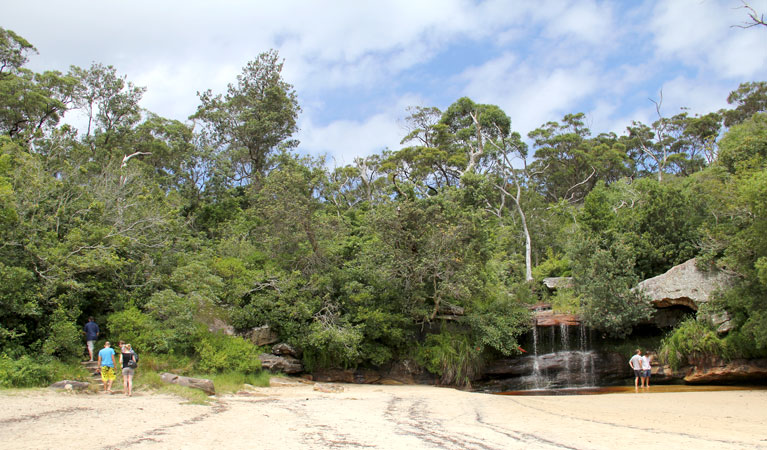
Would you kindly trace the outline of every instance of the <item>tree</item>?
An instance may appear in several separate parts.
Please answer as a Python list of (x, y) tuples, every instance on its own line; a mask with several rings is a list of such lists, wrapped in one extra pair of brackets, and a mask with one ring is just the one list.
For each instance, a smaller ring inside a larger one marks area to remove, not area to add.
[(581, 295), (581, 314), (586, 325), (603, 331), (613, 337), (622, 338), (630, 334), (634, 325), (643, 320), (649, 319), (652, 315), (653, 309), (649, 301), (639, 292), (631, 289), (639, 282), (634, 270), (634, 258), (631, 246), (619, 241), (612, 242), (606, 249), (596, 241), (584, 237), (573, 243), (573, 274), (577, 292)]
[(74, 66), (70, 70), (71, 75), (78, 81), (75, 93), (75, 105), (84, 110), (88, 118), (88, 124), (85, 139), (89, 140), (93, 131), (100, 137), (99, 145), (108, 149), (115, 135), (125, 131), (137, 123), (140, 119), (140, 108), (138, 104), (146, 90), (142, 87), (137, 87), (127, 80), (126, 76), (119, 76), (114, 66), (106, 66), (95, 63), (87, 70)]
[(198, 94), (201, 104), (190, 118), (202, 124), (202, 132), (216, 152), (220, 171), (225, 169), (226, 182), (237, 184), (258, 183), (268, 169), (268, 156), (280, 148), (290, 149), (299, 144), (290, 138), (297, 130), (297, 116), (300, 111), (296, 94), (292, 86), (283, 80), (281, 74), (283, 66), (277, 51), (271, 50), (259, 55), (255, 60), (248, 62), (234, 84), (229, 84), (226, 95), (214, 95), (211, 90)]
[(763, 81), (759, 82), (753, 82), (741, 83), (737, 90), (731, 92), (727, 99), (728, 104), (736, 105), (734, 109), (721, 111), (724, 117), (724, 126), (731, 127), (742, 122), (758, 112), (763, 112), (767, 111), (767, 82)]
[(583, 122), (585, 114), (566, 114), (561, 124), (557, 122), (549, 122), (542, 127), (532, 131), (527, 135), (533, 140), (536, 159), (531, 168), (536, 172), (538, 187), (548, 200), (556, 202), (562, 200), (575, 203), (580, 202), (600, 178), (615, 179), (626, 173), (627, 162), (625, 155), (625, 149), (607, 135), (600, 135), (596, 141), (590, 139), (591, 132)]

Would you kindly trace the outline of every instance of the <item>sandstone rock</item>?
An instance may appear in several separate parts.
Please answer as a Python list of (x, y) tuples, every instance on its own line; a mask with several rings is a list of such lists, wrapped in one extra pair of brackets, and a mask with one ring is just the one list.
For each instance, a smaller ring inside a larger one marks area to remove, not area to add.
[(443, 302), (439, 306), (437, 314), (437, 318), (444, 320), (457, 320), (465, 314), (465, 311), (463, 307), (458, 306)]
[(574, 288), (573, 277), (549, 277), (543, 279), (542, 283), (549, 289), (553, 290), (567, 288)]
[(713, 325), (717, 327), (717, 333), (721, 335), (726, 334), (733, 330), (734, 325), (732, 322), (732, 317), (727, 311), (723, 311), (715, 314), (712, 314), (709, 318)]
[(90, 383), (70, 380), (63, 380), (52, 384), (48, 387), (55, 389), (63, 389), (68, 391), (77, 390), (82, 390), (87, 389), (90, 385)]
[(702, 271), (697, 268), (695, 258), (672, 268), (664, 274), (643, 281), (634, 289), (639, 289), (649, 297), (656, 308), (663, 308), (678, 305), (682, 305), (697, 311), (699, 304), (707, 302), (715, 290), (726, 286), (732, 281), (733, 277), (722, 271)]
[(551, 310), (545, 311), (536, 311), (534, 315), (536, 326), (548, 326), (571, 325), (575, 326), (580, 325), (580, 319), (575, 314), (563, 314), (555, 313)]
[(208, 330), (213, 333), (220, 332), (226, 335), (232, 336), (235, 335), (235, 331), (234, 327), (233, 327), (222, 320), (218, 318), (214, 318), (210, 324), (208, 324)]
[(277, 343), (279, 339), (278, 334), (271, 329), (267, 324), (263, 326), (254, 328), (249, 332), (247, 333), (247, 337), (257, 346), (262, 346)]
[(263, 368), (274, 371), (279, 371), (288, 374), (300, 373), (304, 370), (301, 361), (296, 358), (289, 356), (281, 356), (263, 353), (259, 355)]
[(718, 358), (708, 358), (704, 360), (695, 361), (694, 365), (689, 368), (684, 380), (686, 383), (695, 384), (715, 384), (738, 383), (756, 382), (763, 383), (767, 378), (767, 359), (743, 360), (739, 360), (725, 361)]
[(300, 352), (288, 344), (286, 343), (280, 343), (272, 346), (272, 354), (280, 356), (289, 356), (297, 358), (300, 358), (302, 352)]
[(210, 380), (180, 376), (172, 373), (163, 373), (160, 377), (162, 381), (171, 384), (175, 384), (191, 388), (199, 389), (210, 395), (215, 395), (215, 390), (213, 382)]

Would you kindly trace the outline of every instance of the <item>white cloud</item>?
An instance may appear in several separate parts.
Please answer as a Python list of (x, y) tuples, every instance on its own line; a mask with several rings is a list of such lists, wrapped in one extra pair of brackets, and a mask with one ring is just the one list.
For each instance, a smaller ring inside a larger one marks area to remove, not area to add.
[(352, 163), (356, 156), (362, 157), (380, 152), (385, 149), (397, 150), (401, 147), (400, 142), (405, 133), (401, 125), (402, 119), (406, 114), (406, 107), (414, 105), (420, 105), (424, 102), (415, 95), (405, 95), (383, 109), (381, 113), (356, 120), (338, 120), (325, 125), (318, 124), (313, 120), (311, 112), (303, 117), (299, 124), (300, 130), (298, 138), (301, 142), (300, 149), (304, 152), (315, 155), (329, 154), (332, 159), (329, 164), (335, 166), (343, 166)]
[[(649, 25), (654, 37), (654, 42), (660, 56), (668, 60), (679, 59), (692, 66), (704, 70), (713, 70), (715, 76), (726, 78), (764, 76), (767, 65), (767, 42), (761, 29), (744, 29), (737, 27), (748, 19), (747, 12), (742, 7), (742, 3), (735, 1), (722, 1), (679, 0), (658, 2)], [(767, 10), (767, 0), (758, 0), (749, 3), (758, 11)]]
[(512, 118), (513, 129), (525, 134), (548, 121), (557, 120), (565, 113), (574, 112), (572, 109), (578, 101), (593, 94), (599, 88), (599, 76), (589, 62), (585, 61), (575, 66), (567, 67), (551, 67), (539, 66), (533, 61), (518, 62), (518, 58), (510, 54), (506, 54), (479, 67), (467, 70), (462, 76), (467, 80), (466, 94), (476, 102), (497, 104)]

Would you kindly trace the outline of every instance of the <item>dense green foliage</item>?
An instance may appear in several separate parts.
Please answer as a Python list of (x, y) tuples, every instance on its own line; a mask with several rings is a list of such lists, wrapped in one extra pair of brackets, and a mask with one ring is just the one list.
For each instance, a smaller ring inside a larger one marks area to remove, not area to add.
[[(258, 371), (258, 349), (243, 339), (209, 331), (228, 323), (243, 337), (254, 327), (269, 325), (282, 340), (301, 350), (306, 367), (378, 367), (403, 358), (414, 358), (446, 383), (468, 384), (486, 358), (519, 353), (518, 338), (530, 329), (530, 305), (551, 300), (558, 310), (582, 314), (589, 325), (611, 336), (626, 336), (653, 312), (647, 300), (630, 288), (692, 257), (740, 275), (740, 284), (718, 296), (711, 307), (730, 314), (735, 328), (725, 337), (703, 328), (702, 322), (685, 322), (667, 341), (675, 358), (727, 348), (726, 356), (759, 356), (767, 351), (767, 121), (764, 82), (744, 83), (728, 99), (734, 108), (694, 117), (684, 113), (649, 124), (630, 123), (624, 135), (591, 133), (581, 112), (546, 123), (523, 139), (500, 107), (461, 98), (444, 111), (434, 107), (409, 108), (402, 148), (358, 158), (352, 164), (330, 170), (323, 158), (302, 156), (295, 135), (300, 108), (294, 88), (282, 79), (283, 61), (271, 50), (250, 61), (225, 93), (201, 92), (199, 106), (187, 123), (166, 119), (138, 107), (144, 91), (109, 66), (73, 67), (69, 73), (35, 73), (24, 67), (33, 46), (15, 33), (0, 28), (0, 304), (0, 381), (6, 385), (40, 384), (48, 378), (45, 363), (31, 363), (30, 355), (68, 362), (83, 355), (80, 329), (90, 315), (102, 326), (102, 339), (127, 340), (142, 354), (142, 364), (151, 364), (152, 353), (177, 362), (184, 370), (214, 373), (231, 369), (248, 376)], [(539, 284), (544, 277), (573, 275), (576, 285), (549, 298)], [(60, 122), (65, 115), (78, 113), (88, 118), (87, 129), (77, 130)], [(705, 346), (689, 346), (705, 334)]]

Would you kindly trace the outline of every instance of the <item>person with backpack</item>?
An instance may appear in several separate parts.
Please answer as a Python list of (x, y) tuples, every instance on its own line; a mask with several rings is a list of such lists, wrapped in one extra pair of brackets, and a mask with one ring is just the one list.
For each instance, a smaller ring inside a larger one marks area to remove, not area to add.
[(138, 356), (132, 349), (131, 344), (124, 344), (121, 350), (120, 359), (122, 369), (124, 392), (127, 396), (132, 396), (133, 377), (138, 363)]

